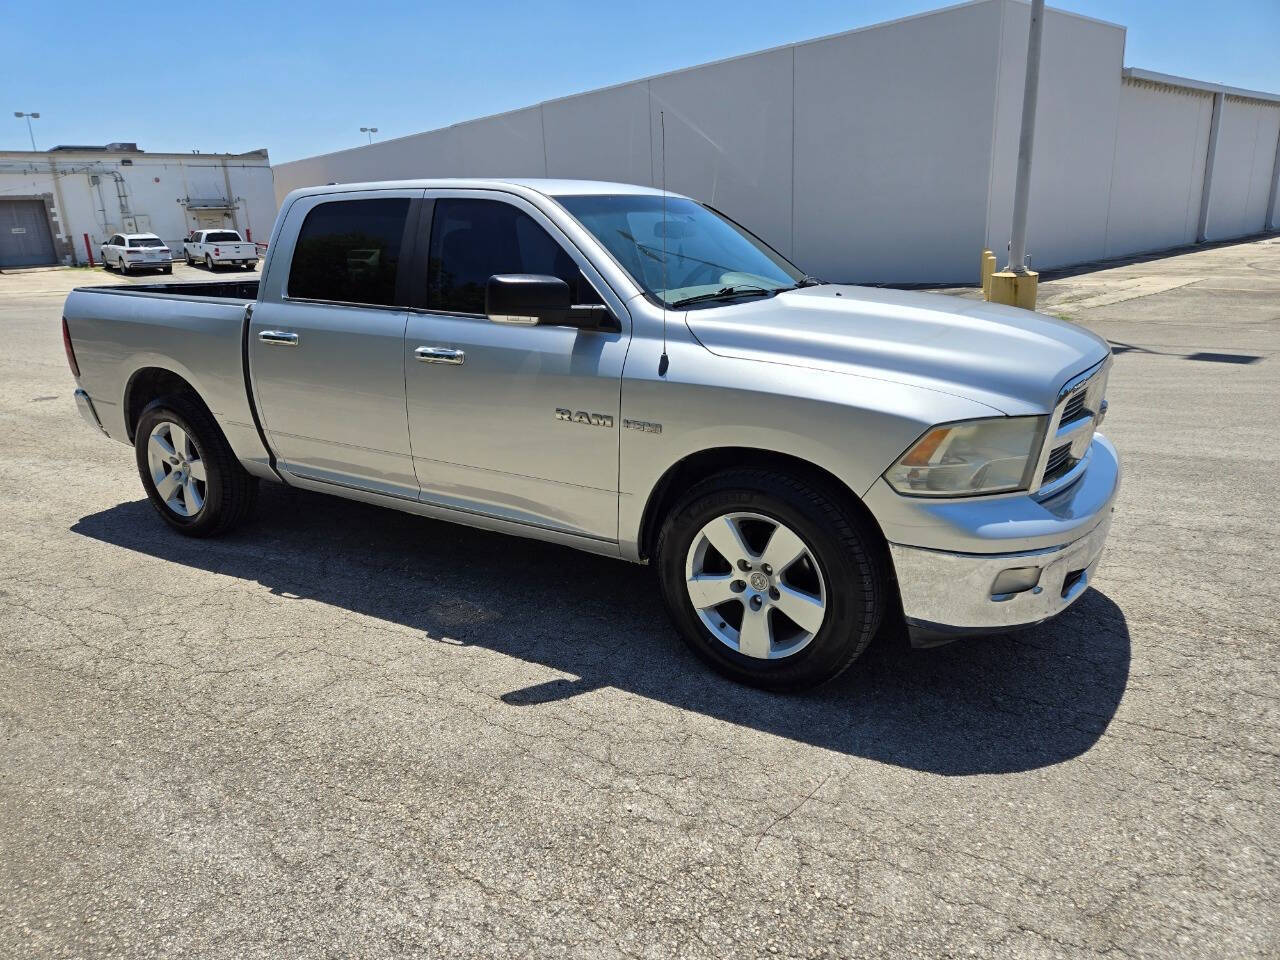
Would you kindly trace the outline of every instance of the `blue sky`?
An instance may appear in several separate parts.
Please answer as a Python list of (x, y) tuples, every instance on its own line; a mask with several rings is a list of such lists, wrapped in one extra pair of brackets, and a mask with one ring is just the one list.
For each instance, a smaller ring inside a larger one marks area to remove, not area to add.
[[(152, 151), (238, 151), (267, 146), (275, 162), (355, 146), (365, 140), (358, 127), (375, 125), (384, 140), (593, 88), (937, 8), (943, 0), (788, 0), (764, 4), (738, 0), (615, 2), (432, 3), (314, 0), (304, 5), (220, 0), (203, 4), (14, 1), (0, 19), (0, 149), (29, 149), (26, 126), (12, 111), (38, 111), (36, 146), (132, 140)], [(1126, 65), (1280, 93), (1280, 0), (1050, 0), (1050, 5), (1127, 25)]]

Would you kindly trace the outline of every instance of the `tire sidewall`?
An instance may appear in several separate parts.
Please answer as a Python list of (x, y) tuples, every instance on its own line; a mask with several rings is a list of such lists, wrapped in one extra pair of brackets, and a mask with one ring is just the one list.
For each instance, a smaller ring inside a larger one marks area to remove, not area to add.
[[(227, 480), (218, 464), (218, 458), (212, 454), (214, 441), (180, 409), (181, 405), (171, 400), (160, 399), (145, 408), (139, 419), (135, 434), (135, 452), (140, 477), (151, 505), (169, 525), (182, 532), (197, 535), (214, 528), (223, 509)], [(205, 503), (194, 518), (182, 517), (170, 510), (159, 496), (151, 475), (147, 448), (152, 431), (159, 422), (172, 422), (184, 430), (195, 445), (205, 466), (206, 478)]]
[[(791, 689), (815, 685), (837, 674), (852, 658), (850, 646), (859, 647), (865, 626), (868, 592), (873, 589), (847, 542), (838, 536), (801, 499), (734, 484), (689, 500), (668, 518), (659, 541), (658, 572), (669, 615), (695, 652), (713, 666), (741, 682), (778, 689)], [(700, 618), (688, 596), (685, 578), (687, 555), (694, 538), (706, 523), (721, 515), (738, 512), (756, 513), (787, 525), (806, 543), (815, 558), (827, 590), (827, 617), (817, 634), (803, 649), (788, 657), (776, 660), (759, 660), (734, 651), (713, 635)]]

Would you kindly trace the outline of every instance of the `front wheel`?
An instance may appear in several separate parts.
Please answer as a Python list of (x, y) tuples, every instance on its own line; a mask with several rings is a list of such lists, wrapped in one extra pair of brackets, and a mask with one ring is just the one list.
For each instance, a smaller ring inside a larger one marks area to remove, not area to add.
[(780, 471), (744, 470), (717, 475), (693, 487), (669, 515), (660, 533), (656, 553), (662, 592), (671, 618), (693, 651), (719, 671), (740, 682), (775, 690), (798, 690), (830, 680), (848, 668), (864, 650), (880, 625), (887, 603), (885, 550), (879, 532), (837, 492)]
[(251, 512), (256, 501), (257, 481), (242, 468), (210, 414), (185, 394), (156, 399), (143, 410), (135, 430), (135, 453), (143, 486), (156, 512), (173, 528), (186, 536), (203, 537), (223, 533), (243, 521)]

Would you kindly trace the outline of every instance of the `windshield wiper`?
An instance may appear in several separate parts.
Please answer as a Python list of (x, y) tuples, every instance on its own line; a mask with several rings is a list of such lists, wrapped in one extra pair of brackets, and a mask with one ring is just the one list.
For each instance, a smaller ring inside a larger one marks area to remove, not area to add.
[(696, 295), (680, 299), (669, 304), (673, 308), (679, 308), (697, 303), (723, 299), (731, 299), (746, 296), (761, 296), (768, 297), (773, 295), (778, 291), (752, 286), (727, 286), (715, 292)]
[(828, 285), (829, 282), (814, 276), (806, 274), (792, 286), (784, 289), (789, 290), (793, 290), (811, 286)]

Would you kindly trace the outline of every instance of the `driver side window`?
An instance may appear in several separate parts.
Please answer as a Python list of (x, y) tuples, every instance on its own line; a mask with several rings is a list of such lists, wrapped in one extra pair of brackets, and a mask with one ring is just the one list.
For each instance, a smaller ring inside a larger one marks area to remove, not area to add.
[(538, 274), (558, 277), (568, 283), (574, 304), (599, 304), (603, 302), (569, 254), (531, 217), (510, 204), (501, 201), (463, 198), (435, 200), (429, 248), (427, 308), (455, 313), (484, 314), (485, 286), (490, 276), (497, 274)]

